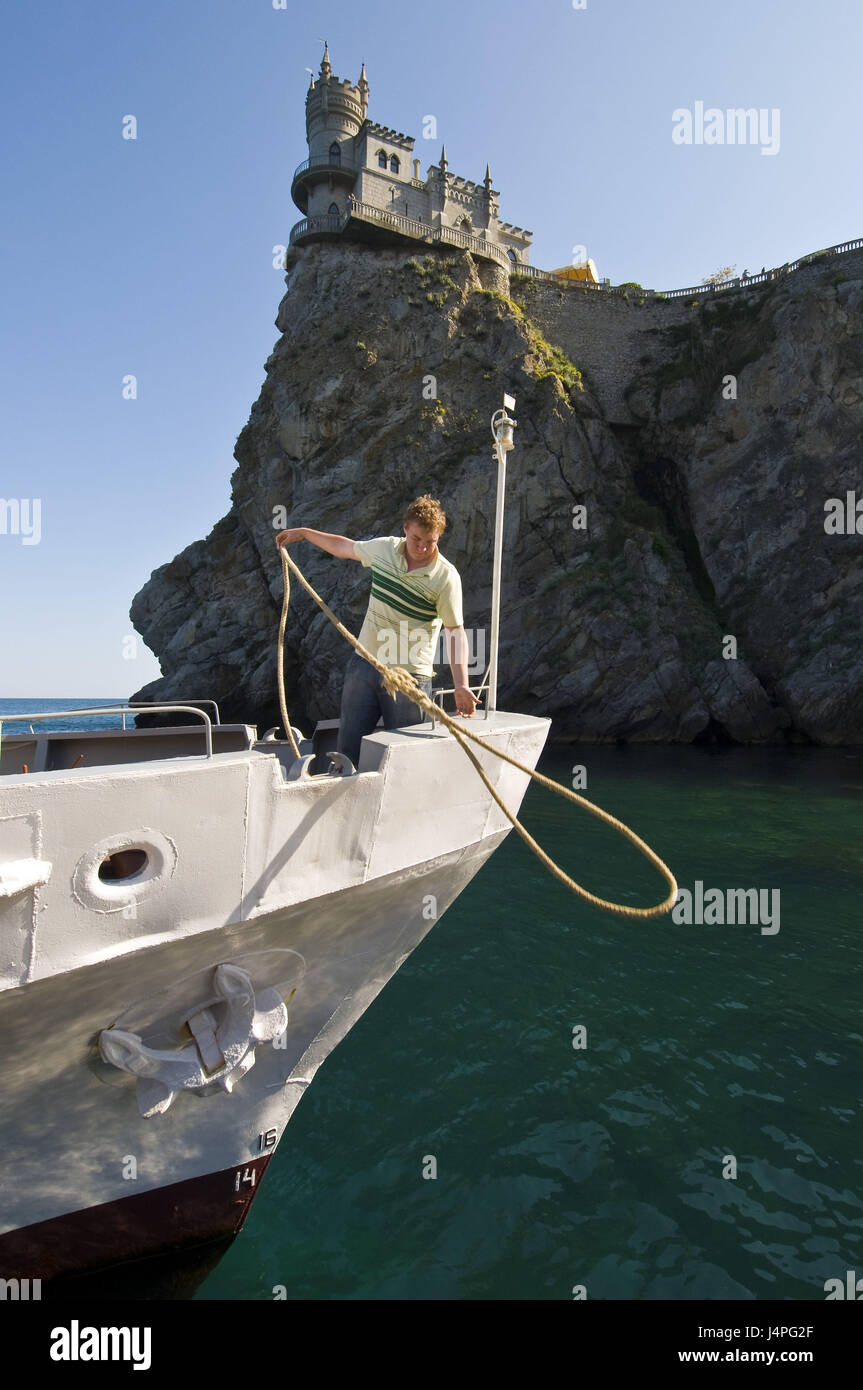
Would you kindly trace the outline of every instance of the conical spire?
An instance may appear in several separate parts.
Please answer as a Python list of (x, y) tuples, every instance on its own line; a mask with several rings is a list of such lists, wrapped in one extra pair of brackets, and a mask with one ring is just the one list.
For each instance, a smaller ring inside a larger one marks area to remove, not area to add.
[(364, 117), (368, 106), (369, 86), (367, 79), (365, 65), (363, 60), (358, 86), (362, 111)]
[(445, 145), (442, 145), (442, 148), (439, 167), (442, 173), (446, 173), (448, 165), (446, 154)]
[(331, 66), (329, 57), (327, 41), (324, 39), (324, 52), (320, 68), (320, 74), (322, 78), (328, 79), (331, 74)]
[(491, 178), (489, 164), (487, 163), (486, 169), (485, 173), (484, 184), (487, 190), (490, 190), (491, 186)]

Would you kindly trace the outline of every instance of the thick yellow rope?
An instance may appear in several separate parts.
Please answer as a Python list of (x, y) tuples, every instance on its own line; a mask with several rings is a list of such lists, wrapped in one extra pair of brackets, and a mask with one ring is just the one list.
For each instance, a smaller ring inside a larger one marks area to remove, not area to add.
[(280, 550), (282, 562), (284, 589), (277, 644), (277, 673), (280, 710), (286, 737), (296, 758), (300, 757), (299, 748), (294, 737), (287, 710), (284, 681), (284, 641), (289, 604), (290, 590), (289, 574), (286, 563), (287, 557), (287, 550), (283, 546)]
[[(402, 668), (384, 666), (348, 631), (310, 584), (282, 546), (280, 550), (285, 591), (279, 632), (278, 661), (280, 703), (284, 726), (294, 747), (284, 696), (283, 663), (284, 632), (290, 593), (289, 566), (303, 586), (341, 634), (381, 675), (386, 689), (393, 697), (398, 690), (408, 696), (427, 714), (442, 721), (462, 747), (494, 800), (521, 837), (553, 875), (573, 893), (602, 910), (632, 918), (650, 918), (667, 913), (674, 906), (678, 893), (678, 886), (672, 873), (655, 852), (626, 825), (585, 798), (529, 767), (461, 725), (420, 690), (409, 673)], [(538, 783), (574, 802), (621, 833), (657, 868), (669, 885), (669, 895), (657, 906), (641, 908), (611, 902), (593, 894), (576, 882), (557, 865), (526, 830), (494, 789), (477, 758), (468, 746), (468, 739), (517, 768)]]

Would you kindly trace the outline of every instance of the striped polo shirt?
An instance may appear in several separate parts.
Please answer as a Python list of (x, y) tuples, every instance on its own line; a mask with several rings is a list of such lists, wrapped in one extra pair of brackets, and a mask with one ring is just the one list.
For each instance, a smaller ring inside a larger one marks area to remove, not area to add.
[(463, 626), (462, 589), (459, 571), (438, 552), (433, 563), (408, 571), (405, 538), (383, 537), (354, 543), (354, 554), (361, 563), (372, 570), (371, 597), (359, 641), (385, 665), (403, 667), (412, 674), (427, 677), (433, 676), (433, 657), (441, 625), (451, 628)]

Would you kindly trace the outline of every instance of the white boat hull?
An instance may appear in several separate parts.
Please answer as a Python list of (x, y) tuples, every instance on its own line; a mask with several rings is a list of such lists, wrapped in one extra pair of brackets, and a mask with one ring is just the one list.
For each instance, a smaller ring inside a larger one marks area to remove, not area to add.
[[(5, 1061), (0, 1132), (0, 1276), (44, 1279), (231, 1235), (238, 1230), (292, 1112), (318, 1068), (505, 836), (510, 826), (453, 739), (437, 733), (379, 732), (366, 741), (363, 763), (378, 766), (356, 776), (287, 783), (278, 755), (256, 752), (4, 779), (0, 809), (0, 850), (5, 826), (7, 863), (51, 865), (0, 904), (0, 936), (7, 987), (0, 992), (0, 1046)], [(254, 1063), (229, 1092), (216, 1086), (174, 1094), (164, 1113), (141, 1116), (137, 1078), (104, 1062), (97, 1047), (102, 1031), (119, 1026), (156, 1041), (205, 1000), (216, 967), (227, 961), (245, 970), (257, 989), (274, 988), (289, 1002), (288, 1026), (281, 1038), (255, 1046)], [(87, 869), (112, 841), (146, 843), (163, 874), (144, 881), (132, 914), (99, 896), (117, 885), (101, 885)], [(547, 736), (548, 721), (498, 713), (473, 727), (532, 767)], [(518, 810), (528, 778), (484, 752), (480, 758), (507, 805)]]

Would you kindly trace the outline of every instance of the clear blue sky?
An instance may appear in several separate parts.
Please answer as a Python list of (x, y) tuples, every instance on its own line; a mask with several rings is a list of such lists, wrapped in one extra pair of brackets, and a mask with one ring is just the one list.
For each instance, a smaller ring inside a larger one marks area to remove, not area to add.
[[(584, 243), (602, 275), (659, 289), (694, 284), (725, 263), (755, 271), (861, 234), (860, 6), (851, 0), (663, 0), (589, 0), (582, 11), (563, 0), (435, 0), (434, 5), (291, 1), (281, 10), (269, 0), (65, 0), (15, 0), (5, 7), (2, 82), (3, 225), (0, 498), (41, 498), (41, 541), (28, 547), (20, 535), (0, 534), (0, 696), (124, 696), (159, 672), (142, 642), (135, 660), (122, 657), (130, 601), (152, 570), (207, 533), (228, 507), (233, 445), (261, 388), (284, 279), (271, 257), (301, 214), (290, 202), (290, 172), (305, 155), (304, 94), (327, 37), (335, 75), (357, 79), (364, 59), (370, 84), (370, 118), (415, 136), (423, 174), (445, 140), (451, 172), (480, 180), (489, 161), (504, 218), (534, 231), (533, 263), (548, 269), (570, 261), (572, 246)], [(697, 103), (780, 111), (780, 153), (768, 157), (752, 146), (675, 145), (671, 112)], [(122, 399), (124, 375), (138, 377), (138, 400)], [(422, 119), (436, 116), (439, 140), (422, 140)], [(138, 140), (122, 139), (122, 119), (136, 116)]]

